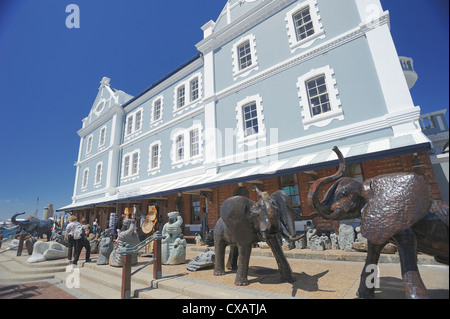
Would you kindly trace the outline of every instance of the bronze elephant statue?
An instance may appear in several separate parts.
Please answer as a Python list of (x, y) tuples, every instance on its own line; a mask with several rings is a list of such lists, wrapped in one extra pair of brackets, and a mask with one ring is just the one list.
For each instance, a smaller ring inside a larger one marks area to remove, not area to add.
[[(334, 175), (320, 179), (314, 182), (309, 191), (308, 198), (308, 206), (326, 220), (342, 220), (354, 218), (361, 218), (361, 233), (368, 241), (368, 252), (365, 265), (362, 273), (358, 294), (361, 299), (374, 296), (374, 288), (367, 285), (366, 281), (371, 273), (368, 266), (377, 264), (383, 247), (390, 241), (395, 242), (398, 248), (405, 293), (407, 298), (427, 298), (427, 292), (421, 278), (417, 265), (417, 249), (427, 254), (433, 255), (437, 261), (448, 264), (449, 256), (449, 206), (439, 202), (434, 202), (430, 188), (422, 176), (412, 173), (397, 173), (378, 176), (361, 183), (352, 178), (342, 177), (345, 169), (345, 161), (341, 152), (336, 146), (333, 150), (338, 156), (340, 163), (339, 169)], [(330, 183), (334, 183), (326, 193), (323, 200), (319, 201), (319, 195), (323, 187)]]
[(301, 236), (295, 237), (294, 219), (304, 219), (293, 210), (289, 196), (282, 191), (277, 191), (271, 197), (265, 192), (261, 192), (255, 187), (256, 192), (262, 198), (259, 202), (254, 202), (245, 197), (237, 196), (225, 200), (220, 209), (220, 217), (214, 229), (215, 261), (214, 275), (220, 276), (225, 274), (225, 248), (230, 245), (230, 253), (227, 268), (231, 270), (237, 270), (235, 285), (244, 286), (249, 284), (247, 277), (252, 245), (260, 241), (264, 241), (268, 243), (276, 259), (283, 281), (291, 282), (295, 281), (291, 268), (283, 252), (281, 245), (281, 236), (292, 242), (299, 240)]

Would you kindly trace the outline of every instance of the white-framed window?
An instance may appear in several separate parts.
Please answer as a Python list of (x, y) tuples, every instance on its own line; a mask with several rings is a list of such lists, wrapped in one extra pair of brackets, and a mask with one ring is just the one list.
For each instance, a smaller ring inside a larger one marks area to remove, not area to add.
[(195, 123), (192, 127), (185, 129), (180, 129), (175, 131), (172, 136), (173, 145), (172, 148), (172, 167), (180, 167), (184, 165), (197, 163), (202, 160), (203, 156), (202, 142), (203, 140), (203, 129), (201, 123)]
[(137, 131), (141, 130), (142, 126), (142, 110), (140, 110), (135, 113), (135, 115), (134, 130)]
[(138, 177), (139, 176), (140, 158), (140, 150), (134, 150), (134, 151), (124, 154), (122, 164), (122, 180), (130, 178), (134, 179)]
[(240, 148), (244, 145), (253, 145), (261, 140), (266, 140), (262, 99), (260, 95), (249, 96), (237, 103), (236, 109), (237, 123), (237, 143)]
[(138, 174), (139, 170), (139, 152), (134, 152), (132, 156), (132, 164), (131, 175), (135, 175)]
[(126, 138), (130, 138), (142, 132), (143, 116), (143, 109), (142, 107), (128, 114), (126, 119), (125, 128), (125, 136)]
[(86, 155), (90, 154), (92, 152), (93, 142), (93, 135), (89, 135), (87, 139), (86, 150)]
[(196, 128), (192, 130), (191, 130), (189, 136), (190, 134), (190, 154), (191, 158), (198, 156), (200, 153), (200, 149), (199, 130), (200, 129)]
[(184, 148), (184, 135), (182, 134), (183, 135), (178, 135), (176, 139), (176, 159), (177, 161), (181, 161), (184, 160), (184, 153), (185, 155)]
[(299, 78), (297, 84), (299, 92), (302, 120), (305, 130), (308, 130), (310, 126), (324, 127), (336, 119), (339, 120), (344, 120), (344, 115), (341, 106), (341, 102), (338, 98), (339, 93), (337, 88), (334, 70), (327, 66), (315, 69), (314, 69), (300, 77)]
[(163, 112), (163, 108), (164, 98), (162, 95), (155, 98), (152, 103), (151, 122), (151, 126), (155, 126), (162, 122)]
[(190, 81), (190, 102), (192, 102), (196, 101), (199, 97), (199, 79), (200, 78), (196, 77), (194, 79)]
[(321, 20), (317, 0), (307, 0), (300, 3), (286, 13), (286, 24), (290, 47), (292, 53), (299, 48), (306, 48), (312, 45), (316, 40), (325, 38), (325, 34)]
[(244, 77), (250, 74), (251, 71), (259, 69), (255, 36), (251, 34), (241, 38), (233, 45), (232, 50), (233, 72), (234, 81), (235, 80), (240, 77)]
[(177, 107), (178, 109), (184, 107), (186, 103), (186, 89), (184, 84), (177, 88)]
[(203, 88), (202, 80), (202, 76), (201, 72), (197, 72), (186, 79), (177, 84), (175, 88), (174, 97), (174, 107), (173, 109), (174, 115), (180, 114), (184, 111), (188, 109), (197, 105), (201, 101)]
[(101, 184), (102, 179), (103, 167), (103, 162), (99, 162), (96, 166), (95, 177), (94, 185), (98, 185)]
[(99, 141), (98, 146), (99, 148), (105, 145), (106, 141), (106, 139), (107, 127), (105, 126), (101, 128), (99, 137)]
[(89, 173), (89, 168), (85, 168), (87, 169), (84, 169), (83, 173), (82, 184), (82, 189), (86, 189), (88, 185)]
[(148, 173), (151, 174), (155, 174), (159, 172), (160, 172), (161, 158), (161, 141), (159, 140), (150, 144), (149, 151), (149, 160)]

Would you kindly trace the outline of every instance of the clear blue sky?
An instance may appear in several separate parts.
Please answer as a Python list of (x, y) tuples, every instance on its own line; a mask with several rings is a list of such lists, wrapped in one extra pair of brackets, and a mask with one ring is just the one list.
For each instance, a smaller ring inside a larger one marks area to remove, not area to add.
[[(0, 222), (16, 212), (34, 213), (37, 200), (39, 196), (38, 217), (42, 216), (43, 208), (51, 202), (57, 208), (71, 203), (75, 173), (74, 163), (77, 159), (79, 138), (76, 132), (81, 128), (81, 120), (88, 115), (103, 76), (111, 77), (111, 86), (135, 96), (159, 79), (196, 54), (195, 44), (202, 39), (201, 26), (209, 20), (216, 20), (227, 0), (154, 1), (137, 0), (0, 0)], [(423, 113), (449, 108), (449, 0), (381, 0), (384, 8), (391, 12), (391, 29), (399, 55), (412, 57), (420, 79), (411, 91), (415, 104), (421, 106)], [(66, 6), (72, 3), (77, 4), (81, 12), (79, 29), (66, 29)]]

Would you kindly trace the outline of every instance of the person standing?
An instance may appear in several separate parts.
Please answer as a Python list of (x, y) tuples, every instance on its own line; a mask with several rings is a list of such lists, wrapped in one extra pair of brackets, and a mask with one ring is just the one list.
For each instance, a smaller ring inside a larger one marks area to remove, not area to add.
[(72, 255), (75, 242), (74, 240), (73, 233), (76, 227), (80, 225), (81, 224), (77, 221), (77, 217), (73, 215), (72, 215), (68, 218), (69, 222), (68, 226), (67, 224), (64, 240), (68, 243), (68, 261), (71, 262), (72, 260)]
[(88, 222), (84, 218), (81, 223), (82, 227), (82, 234), (81, 238), (77, 239), (76, 240), (74, 236), (74, 244), (75, 250), (73, 264), (75, 265), (78, 263), (79, 257), (83, 248), (87, 249), (86, 250), (86, 262), (90, 262), (91, 261), (90, 256), (90, 244), (88, 238), (88, 236), (90, 232), (90, 225), (86, 223)]

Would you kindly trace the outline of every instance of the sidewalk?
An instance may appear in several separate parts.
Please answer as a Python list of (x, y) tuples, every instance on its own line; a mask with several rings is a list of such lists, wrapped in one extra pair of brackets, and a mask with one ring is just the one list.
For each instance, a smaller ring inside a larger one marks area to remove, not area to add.
[[(225, 275), (219, 277), (213, 276), (213, 268), (191, 272), (186, 269), (187, 264), (162, 267), (163, 278), (152, 284), (154, 290), (156, 285), (159, 289), (169, 289), (186, 298), (220, 298), (232, 298), (269, 299), (351, 299), (356, 298), (360, 275), (364, 265), (365, 253), (350, 253), (338, 251), (313, 252), (309, 250), (292, 250), (286, 253), (296, 279), (295, 283), (281, 283), (275, 259), (269, 256), (271, 250), (263, 249), (254, 249), (250, 262), (249, 277), (250, 284), (246, 287), (238, 287), (234, 286), (235, 272), (227, 271)], [(67, 289), (64, 284), (50, 281), (50, 284), (36, 283), (21, 285), (14, 283), (0, 285), (0, 299), (6, 299), (22, 297), (47, 299), (52, 299), (56, 296), (62, 298), (90, 298), (76, 289)], [(429, 296), (434, 299), (449, 299), (449, 267), (435, 263), (431, 257), (421, 254), (419, 258), (421, 276), (428, 290)], [(386, 299), (404, 299), (400, 265), (391, 261), (396, 261), (397, 255), (383, 255), (381, 260), (386, 262), (379, 264), (380, 286), (376, 293), (375, 298)], [(112, 272), (120, 278), (121, 269), (108, 266), (98, 266), (94, 264), (85, 264), (81, 271), (87, 271), (94, 267), (99, 277)], [(187, 259), (193, 258), (205, 250), (206, 246), (198, 247), (188, 244)], [(151, 266), (139, 272), (138, 276), (152, 280)], [(150, 260), (145, 257), (139, 257), (139, 263), (134, 269)], [(6, 256), (0, 256), (0, 271), (4, 271), (2, 267), (2, 260), (6, 260)], [(23, 259), (29, 258), (25, 252)], [(5, 274), (0, 273), (0, 278)]]

